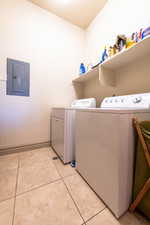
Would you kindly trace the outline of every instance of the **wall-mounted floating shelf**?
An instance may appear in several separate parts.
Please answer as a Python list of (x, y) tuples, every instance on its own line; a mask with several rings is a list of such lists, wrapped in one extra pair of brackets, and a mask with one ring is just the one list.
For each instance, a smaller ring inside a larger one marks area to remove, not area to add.
[(83, 83), (89, 81), (94, 78), (97, 77), (98, 77), (99, 71), (99, 66), (97, 66), (97, 67), (84, 74), (79, 76), (75, 79), (74, 78), (73, 83)]
[(106, 67), (109, 69), (113, 69), (115, 70), (121, 67), (123, 67), (134, 62), (138, 59), (142, 58), (147, 55), (150, 54), (150, 37), (147, 38), (134, 45), (130, 48), (123, 51), (115, 55), (108, 59), (100, 65)]
[(87, 82), (96, 77), (98, 77), (101, 84), (103, 85), (112, 86), (112, 87), (115, 86), (116, 75), (116, 71), (121, 68), (126, 66), (130, 64), (130, 65), (134, 62), (141, 59), (142, 60), (148, 55), (150, 55), (150, 37), (148, 37), (136, 44), (130, 48), (123, 51), (115, 55), (108, 59), (97, 67), (90, 71), (84, 75), (80, 76), (72, 81), (74, 83), (72, 84), (80, 83), (84, 84), (83, 83)]

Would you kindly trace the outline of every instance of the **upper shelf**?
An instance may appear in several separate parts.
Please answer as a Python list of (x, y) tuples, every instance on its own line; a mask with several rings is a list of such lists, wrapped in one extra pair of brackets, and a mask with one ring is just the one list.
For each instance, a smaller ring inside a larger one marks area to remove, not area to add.
[[(111, 86), (114, 86), (115, 81), (112, 80), (112, 77), (114, 73), (114, 71), (131, 63), (141, 58), (150, 54), (150, 37), (148, 37), (136, 44), (130, 48), (123, 51), (113, 56), (105, 61), (97, 67), (83, 75), (80, 76), (73, 80), (73, 83), (83, 83), (88, 81), (96, 77), (98, 77), (101, 83), (101, 80), (104, 85), (104, 82), (102, 81), (107, 80), (108, 82), (109, 76), (109, 70), (111, 77), (110, 75), (111, 82), (109, 83), (110, 82), (106, 83)], [(105, 76), (106, 74), (107, 78), (105, 80)], [(110, 83), (112, 84), (114, 85), (110, 85)]]
[(116, 69), (126, 66), (128, 64), (130, 64), (138, 59), (139, 59), (149, 54), (150, 54), (150, 37), (147, 38), (134, 45), (131, 48), (127, 49), (123, 50), (125, 51), (120, 52), (117, 54), (108, 59), (100, 65), (106, 68), (115, 70)]
[(88, 72), (82, 75), (81, 75), (75, 79), (74, 78), (73, 83), (81, 83), (86, 82), (98, 76), (99, 72), (99, 67), (98, 66)]

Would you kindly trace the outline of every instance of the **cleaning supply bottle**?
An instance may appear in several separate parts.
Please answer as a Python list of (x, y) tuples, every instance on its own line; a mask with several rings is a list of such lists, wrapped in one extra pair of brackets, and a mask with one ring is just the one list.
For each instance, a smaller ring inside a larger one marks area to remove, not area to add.
[(84, 63), (81, 63), (80, 68), (80, 75), (84, 74), (86, 71), (86, 67), (85, 69)]
[(108, 57), (106, 45), (105, 47), (101, 57), (100, 64), (104, 62)]
[(103, 62), (108, 58), (107, 49), (105, 45), (104, 51), (102, 55), (102, 60)]

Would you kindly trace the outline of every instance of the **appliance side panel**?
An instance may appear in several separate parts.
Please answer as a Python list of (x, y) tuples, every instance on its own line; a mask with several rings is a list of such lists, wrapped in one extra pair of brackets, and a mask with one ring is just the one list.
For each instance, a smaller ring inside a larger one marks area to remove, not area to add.
[(65, 146), (65, 126), (66, 128), (65, 121), (65, 110), (54, 110), (51, 116), (51, 138), (52, 146), (61, 159), (63, 160), (64, 156)]
[(118, 207), (118, 161), (119, 153), (118, 155), (119, 130), (118, 115), (109, 113), (82, 112), (76, 112), (76, 151), (77, 169), (79, 173), (80, 173), (99, 196), (109, 207), (114, 213), (117, 217)]
[(128, 209), (132, 199), (133, 176), (134, 170), (135, 149), (135, 131), (133, 127), (133, 118), (136, 117), (139, 121), (144, 120), (150, 120), (150, 112), (143, 112), (143, 113), (123, 114), (120, 115), (120, 135), (121, 133), (120, 140), (120, 150), (119, 171), (119, 205), (118, 214), (123, 213), (124, 213), (125, 208), (126, 210)]
[(65, 129), (65, 135), (64, 140), (65, 138), (64, 151), (64, 163), (68, 163), (75, 159), (75, 110), (66, 110)]
[(133, 178), (134, 158), (134, 130), (132, 125), (132, 121), (133, 115), (131, 114), (120, 114), (120, 123), (119, 121), (120, 129), (120, 147), (119, 151), (120, 155), (118, 163), (119, 163), (118, 174), (118, 182), (119, 186), (118, 197), (118, 215), (120, 216), (127, 211), (131, 202), (132, 192)]

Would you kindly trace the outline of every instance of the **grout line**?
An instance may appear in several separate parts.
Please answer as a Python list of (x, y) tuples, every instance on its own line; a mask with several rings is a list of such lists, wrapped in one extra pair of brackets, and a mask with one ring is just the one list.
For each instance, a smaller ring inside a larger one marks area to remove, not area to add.
[(76, 173), (68, 175), (65, 176), (62, 176), (62, 180), (63, 179), (73, 176), (76, 176)]
[[(77, 174), (71, 174), (63, 177), (60, 173), (59, 170), (56, 165), (54, 161), (52, 161), (52, 162), (56, 169), (60, 177), (60, 178), (55, 180), (48, 183), (43, 184), (38, 186), (38, 187), (33, 188), (27, 191), (23, 192), (19, 194), (17, 194), (18, 181), (19, 175), (19, 169), (21, 168), (20, 165), (20, 154), (18, 154), (18, 162), (16, 178), (15, 192), (14, 196), (9, 198), (2, 201), (0, 202), (2, 202), (6, 201), (10, 199), (14, 199), (13, 213), (12, 224), (13, 225), (14, 223), (15, 216), (16, 200), (17, 197), (29, 192), (33, 191), (37, 189), (41, 188), (50, 184), (52, 184), (56, 182), (61, 181), (63, 182), (68, 192), (68, 193), (70, 196), (78, 212), (83, 221), (82, 225), (86, 225), (86, 222), (88, 222), (96, 216), (106, 209), (106, 207), (93, 216), (89, 218), (89, 219), (85, 221), (80, 211), (80, 210), (73, 197), (64, 180), (66, 180), (64, 179), (71, 176), (75, 176)], [(51, 156), (50, 159), (51, 161)]]
[(56, 169), (62, 180), (62, 181), (66, 188), (68, 192), (68, 193), (70, 196), (79, 214), (83, 221), (83, 225), (85, 224), (85, 222), (84, 218), (83, 218), (81, 213), (77, 205), (70, 192), (65, 182), (64, 183), (64, 178), (63, 177), (60, 173), (56, 165), (55, 166), (55, 162), (54, 164)]
[(22, 168), (20, 165), (20, 154), (18, 155), (19, 157), (18, 156), (19, 160), (17, 171), (17, 179), (15, 191), (15, 195), (12, 197), (11, 198), (17, 197), (24, 194), (37, 189), (42, 187), (56, 182), (60, 180), (62, 180), (61, 176), (59, 176), (61, 177), (53, 181), (39, 185), (39, 186), (34, 187), (27, 191), (25, 191), (21, 193), (17, 194), (17, 189), (18, 177), (19, 173), (18, 172), (20, 168)]
[(16, 197), (23, 195), (26, 193), (30, 192), (43, 187), (54, 183), (62, 180), (62, 178), (58, 178), (60, 179), (57, 179), (53, 181), (43, 184), (40, 185), (36, 187), (34, 187), (27, 191), (17, 194), (16, 193)]
[[(63, 180), (64, 179), (72, 176), (76, 176), (78, 174), (74, 173), (63, 176), (59, 173), (59, 170), (56, 165), (55, 166), (57, 170), (57, 171)], [(54, 164), (55, 164), (55, 163), (54, 162)]]
[[(88, 222), (96, 216), (101, 213), (101, 212), (104, 211), (107, 207), (104, 205), (104, 208), (100, 210), (101, 210), (88, 219), (90, 219), (84, 220), (84, 218), (83, 218), (84, 223), (82, 225), (86, 225), (86, 222)], [(65, 184), (66, 187), (71, 196), (72, 196), (66, 184)], [(62, 178), (64, 183), (66, 182), (64, 180), (66, 177), (61, 178)], [(69, 176), (73, 176), (77, 174), (72, 174), (72, 175), (69, 175)], [(83, 178), (81, 177), (83, 179)], [(77, 207), (78, 208), (78, 206)], [(80, 174), (79, 174), (80, 175)], [(68, 177), (68, 176), (67, 177)], [(72, 197), (73, 198), (73, 197)], [(76, 203), (75, 203), (76, 204)], [(79, 211), (80, 211), (80, 210)], [(81, 216), (82, 217), (82, 216)]]
[(14, 198), (13, 216), (12, 225), (14, 224), (15, 213), (16, 201), (16, 197), (20, 196), (24, 194), (32, 191), (43, 187), (56, 182), (61, 181), (63, 182), (72, 200), (73, 201), (76, 208), (79, 214), (83, 221), (83, 224), (81, 225), (86, 225), (86, 222), (90, 221), (93, 218), (99, 214), (104, 210), (105, 210), (105, 208), (90, 218), (86, 221), (84, 219), (82, 216), (82, 215), (79, 208), (74, 199), (65, 182), (64, 179), (68, 177), (76, 175), (77, 174), (71, 174), (64, 177), (60, 174), (59, 170), (56, 165), (55, 162), (52, 161), (52, 162), (56, 169), (60, 177), (61, 178), (57, 179), (54, 181), (47, 183), (44, 184), (37, 187), (31, 189), (27, 191), (23, 192), (19, 194), (17, 194), (18, 179), (19, 175), (20, 163), (20, 155), (19, 153), (18, 160), (17, 175), (16, 179), (15, 194), (14, 196), (5, 200), (2, 201), (6, 201), (6, 200)]
[(84, 223), (83, 223), (84, 225), (85, 221), (81, 213), (79, 208), (78, 207), (78, 206), (75, 201), (73, 197), (66, 184), (63, 178), (62, 180), (68, 192), (76, 207), (78, 212), (79, 212), (80, 215)]
[(13, 214), (12, 225), (14, 224), (15, 213), (16, 203), (16, 197), (18, 182), (19, 173), (20, 163), (20, 157), (18, 154), (18, 165), (17, 170), (16, 181), (15, 192), (14, 201)]
[(94, 215), (87, 220), (83, 220), (85, 219), (83, 218), (79, 208), (78, 207), (73, 197), (66, 184), (64, 180), (66, 178), (71, 176), (75, 176), (77, 174), (71, 174), (64, 177), (61, 175), (55, 163), (54, 164), (55, 166), (57, 171), (61, 177), (64, 184), (67, 189), (68, 192), (76, 207), (80, 215), (84, 222), (82, 225), (86, 225), (86, 222), (88, 222), (96, 216), (106, 209), (106, 205), (104, 208)]
[(100, 214), (106, 209), (107, 209), (106, 206), (105, 208), (101, 210), (97, 213), (91, 217), (87, 220), (86, 219), (85, 224), (91, 220), (95, 217)]
[(0, 204), (4, 202), (15, 198), (15, 194), (14, 196), (4, 199), (0, 201)]

